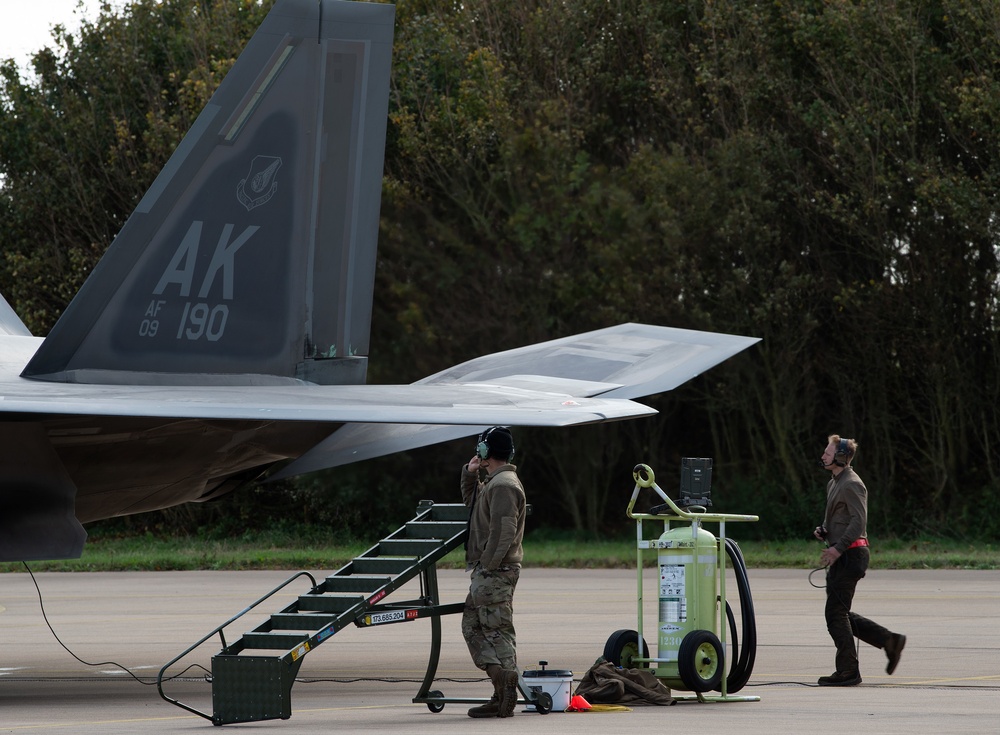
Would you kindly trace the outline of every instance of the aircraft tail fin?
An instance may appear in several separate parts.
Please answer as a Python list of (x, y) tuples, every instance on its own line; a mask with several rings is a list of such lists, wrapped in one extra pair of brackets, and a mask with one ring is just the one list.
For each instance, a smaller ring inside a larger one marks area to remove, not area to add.
[(2, 295), (0, 293), (0, 334), (15, 336), (31, 336), (30, 330), (26, 327), (17, 314)]
[(233, 384), (303, 379), (320, 383), (364, 383), (366, 370), (387, 114), (394, 6), (337, 0), (278, 0), (267, 17), (87, 281), (21, 374), (25, 377), (67, 382), (145, 384)]

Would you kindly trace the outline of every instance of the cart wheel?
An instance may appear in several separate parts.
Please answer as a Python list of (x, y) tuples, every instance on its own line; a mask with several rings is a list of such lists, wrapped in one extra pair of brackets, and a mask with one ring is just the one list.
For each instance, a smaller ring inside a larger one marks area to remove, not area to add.
[(538, 693), (534, 703), (536, 711), (540, 714), (544, 715), (550, 713), (553, 707), (553, 700), (551, 695), (547, 692), (542, 691)]
[(719, 688), (724, 670), (724, 654), (721, 643), (715, 634), (706, 630), (696, 630), (687, 634), (681, 643), (678, 653), (678, 672), (681, 679), (690, 691), (704, 692)]
[[(433, 713), (439, 713), (444, 709), (445, 705), (443, 702), (427, 702), (428, 709)], [(443, 692), (436, 690), (428, 692), (427, 697), (436, 699), (445, 697), (444, 696)]]
[(615, 665), (625, 668), (648, 667), (647, 662), (638, 662), (633, 665), (633, 659), (638, 658), (648, 658), (649, 654), (647, 644), (636, 631), (624, 629), (617, 631), (610, 636), (605, 646), (603, 656), (608, 661)]

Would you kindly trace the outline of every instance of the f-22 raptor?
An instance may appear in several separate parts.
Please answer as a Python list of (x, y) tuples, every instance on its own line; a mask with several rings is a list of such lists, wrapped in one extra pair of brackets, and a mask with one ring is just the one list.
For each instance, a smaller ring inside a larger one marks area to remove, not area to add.
[(0, 307), (0, 561), (77, 558), (85, 544), (87, 522), (215, 498), (257, 478), (278, 463), (287, 463), (276, 476), (289, 476), (478, 433), (487, 425), (559, 426), (624, 419), (656, 412), (630, 399), (667, 391), (751, 345), (753, 338), (629, 323), (485, 356), (408, 385), (367, 385), (366, 376), (389, 90), (394, 7), (386, 4), (329, 0), (279, 0), (64, 313), (45, 339), (33, 337), (4, 298)]

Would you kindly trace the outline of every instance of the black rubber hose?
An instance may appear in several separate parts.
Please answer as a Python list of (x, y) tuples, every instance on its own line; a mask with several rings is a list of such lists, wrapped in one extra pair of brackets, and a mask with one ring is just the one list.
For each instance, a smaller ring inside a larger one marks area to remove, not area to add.
[(733, 659), (727, 679), (727, 693), (734, 693), (743, 688), (751, 676), (755, 660), (757, 640), (755, 617), (746, 566), (742, 553), (735, 541), (726, 538), (726, 551), (733, 566), (740, 597), (743, 638), (742, 650), (738, 650), (734, 615), (727, 601), (727, 617), (729, 621), (733, 646)]
[[(739, 649), (739, 638), (734, 613), (727, 599), (726, 604), (726, 612), (729, 628), (729, 642), (731, 645), (732, 655), (730, 658), (730, 668), (729, 677), (733, 677), (734, 673), (737, 669), (738, 665)], [(727, 693), (728, 687), (729, 678), (727, 678)]]

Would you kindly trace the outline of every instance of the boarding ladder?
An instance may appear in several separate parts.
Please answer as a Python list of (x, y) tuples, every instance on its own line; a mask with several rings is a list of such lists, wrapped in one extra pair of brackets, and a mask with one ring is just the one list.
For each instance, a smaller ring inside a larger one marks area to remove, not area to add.
[[(227, 621), (161, 668), (157, 681), (160, 694), (166, 701), (212, 721), (216, 725), (290, 718), (291, 712), (290, 691), (305, 655), (349, 625), (364, 627), (430, 617), (432, 632), (431, 652), (427, 671), (416, 701), (425, 701), (437, 668), (441, 638), (441, 615), (461, 612), (465, 602), (440, 605), (435, 564), (466, 540), (468, 508), (461, 504), (436, 504), (431, 501), (420, 501), (417, 516), (319, 583), (307, 572), (298, 573)], [(213, 713), (209, 715), (164, 694), (163, 683), (168, 669), (217, 634), (221, 638), (222, 650), (212, 658), (211, 676)], [(294, 581), (304, 577), (312, 582), (312, 589), (231, 644), (225, 640), (224, 629)], [(382, 601), (391, 593), (419, 575), (421, 579), (421, 595), (419, 599), (391, 604)]]

